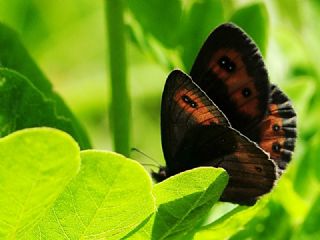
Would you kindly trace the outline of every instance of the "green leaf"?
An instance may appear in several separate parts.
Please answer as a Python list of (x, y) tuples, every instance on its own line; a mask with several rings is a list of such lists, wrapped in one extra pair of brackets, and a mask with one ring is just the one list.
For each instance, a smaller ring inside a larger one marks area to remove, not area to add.
[(74, 116), (60, 97), (53, 91), (51, 83), (49, 82), (37, 66), (21, 43), (14, 31), (2, 24), (0, 24), (0, 61), (1, 67), (8, 68), (12, 69), (20, 73), (28, 78), (37, 89), (49, 100), (55, 103), (57, 115), (59, 115), (69, 121), (72, 126), (73, 130), (71, 134), (78, 142), (82, 150), (91, 147), (90, 142), (84, 130)]
[(26, 78), (18, 73), (8, 69), (0, 68), (0, 136), (4, 136), (20, 129), (43, 126), (57, 128), (65, 131), (74, 136), (79, 136), (70, 119), (64, 117), (64, 115), (60, 115), (57, 110), (57, 105), (55, 101), (47, 98)]
[(37, 128), (18, 131), (4, 138), (0, 139), (0, 183), (0, 239), (15, 239), (20, 237), (26, 231), (32, 228), (41, 217), (53, 203), (69, 182), (72, 177), (78, 172), (80, 161), (79, 148), (75, 141), (68, 135), (58, 130), (46, 128)]
[(203, 227), (200, 231), (196, 233), (194, 239), (204, 240), (207, 239), (213, 240), (228, 239), (240, 230), (260, 211), (264, 208), (267, 202), (262, 199), (258, 202), (252, 207), (243, 206), (239, 206), (234, 209), (219, 219), (208, 225)]
[(243, 7), (238, 10), (231, 16), (230, 21), (236, 24), (248, 33), (249, 35), (255, 42), (258, 46), (263, 56), (265, 57), (268, 43), (268, 36), (269, 24), (268, 13), (264, 3), (256, 3)]
[[(120, 239), (136, 228), (154, 212), (154, 200), (152, 194), (152, 185), (150, 177), (146, 172), (141, 165), (118, 154), (107, 152), (88, 150), (81, 153), (82, 164), (79, 174), (73, 180), (48, 213), (34, 229), (31, 234), (34, 238), (59, 239)], [(26, 240), (32, 237), (27, 235)]]
[(183, 238), (197, 227), (204, 218), (214, 203), (217, 202), (228, 181), (228, 175), (222, 168), (202, 167), (180, 173), (154, 186), (153, 192), (156, 200), (157, 210), (156, 214), (152, 217), (146, 225), (132, 236), (132, 239), (172, 239)]
[(181, 0), (162, 1), (164, 0), (150, 0), (146, 1), (136, 0), (128, 0), (127, 3), (129, 8), (131, 12), (135, 18), (140, 24), (142, 28), (146, 33), (152, 35), (159, 41), (163, 44), (168, 47), (172, 47), (176, 46), (178, 38), (177, 38), (180, 27), (180, 20), (182, 12)]
[(180, 37), (181, 51), (182, 60), (184, 64), (187, 71), (189, 72), (198, 52), (202, 45), (212, 30), (224, 21), (224, 13), (223, 4), (221, 0), (216, 0), (214, 1), (196, 1), (190, 6), (190, 10), (185, 13), (184, 17), (182, 33)]

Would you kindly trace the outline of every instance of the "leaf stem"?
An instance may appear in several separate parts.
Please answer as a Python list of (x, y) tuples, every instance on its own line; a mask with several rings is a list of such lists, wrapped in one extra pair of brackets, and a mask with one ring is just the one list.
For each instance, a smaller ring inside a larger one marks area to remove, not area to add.
[(111, 83), (111, 108), (110, 106), (111, 123), (113, 135), (114, 150), (119, 153), (129, 156), (130, 126), (130, 99), (128, 91), (127, 76), (126, 51), (125, 40), (125, 32), (123, 8), (124, 3), (123, 0), (105, 0), (105, 10), (107, 25), (109, 48), (109, 62)]

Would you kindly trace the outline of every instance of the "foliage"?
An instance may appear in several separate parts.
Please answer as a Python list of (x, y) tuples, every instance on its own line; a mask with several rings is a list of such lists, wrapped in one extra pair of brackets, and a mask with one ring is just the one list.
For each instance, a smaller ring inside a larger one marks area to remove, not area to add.
[[(16, 73), (2, 71), (1, 76), (1, 91), (7, 92), (7, 97), (3, 94), (0, 96), (10, 99), (1, 99), (1, 111), (6, 111), (3, 115), (4, 119), (1, 125), (8, 128), (1, 131), (2, 136), (21, 128), (39, 126), (48, 126), (60, 128), (69, 133), (77, 139), (82, 149), (89, 148), (90, 144), (85, 132), (81, 127), (76, 119), (64, 103), (62, 99), (52, 90), (51, 84), (44, 76), (21, 44), (15, 33), (4, 25), (0, 24), (0, 47), (3, 51), (0, 51), (0, 58), (1, 66), (16, 71), (26, 77), (20, 76), (10, 77)], [(47, 113), (40, 113), (41, 106), (34, 95), (41, 94), (43, 99), (48, 105), (52, 105), (51, 115), (54, 114), (58, 116), (51, 116)], [(29, 121), (22, 123), (9, 114), (18, 115), (24, 118), (27, 116), (35, 119), (28, 119)], [(26, 103), (29, 107), (18, 104), (12, 109), (15, 101)], [(40, 93), (28, 93), (32, 91), (37, 91)], [(21, 95), (22, 99), (18, 99)], [(14, 124), (11, 123), (13, 120)], [(16, 108), (21, 108), (20, 110)]]
[[(0, 201), (2, 208), (0, 214), (0, 235), (2, 239), (38, 239), (42, 238), (55, 239), (69, 238), (74, 239), (92, 238), (118, 239), (128, 235), (145, 234), (156, 239), (164, 239), (174, 234), (181, 235), (195, 228), (210, 208), (218, 199), (227, 182), (227, 175), (223, 169), (200, 168), (185, 172), (152, 187), (151, 179), (141, 165), (118, 154), (110, 152), (92, 150), (80, 151), (75, 141), (68, 135), (58, 130), (47, 128), (35, 128), (18, 131), (1, 139), (1, 149), (0, 153), (2, 161), (0, 176), (2, 180)], [(171, 224), (167, 226), (169, 220)]]
[[(110, 53), (105, 47), (102, 2), (81, 0), (76, 2), (55, 3), (39, 1), (1, 1), (0, 20), (19, 32), (21, 37), (4, 24), (0, 25), (0, 135), (0, 160), (0, 239), (117, 239), (122, 238), (145, 239), (316, 239), (320, 236), (319, 183), (320, 179), (318, 158), (320, 150), (319, 116), (319, 87), (320, 71), (318, 65), (320, 31), (318, 25), (320, 6), (318, 1), (282, 1), (192, 0), (151, 1), (131, 0), (124, 1), (125, 27), (119, 29), (126, 38), (128, 67), (123, 66), (130, 82), (125, 83), (131, 92), (123, 92), (125, 99), (131, 99), (133, 117), (127, 117), (109, 97), (120, 89), (105, 91), (104, 52)], [(213, 28), (226, 21), (234, 21), (252, 36), (264, 55), (271, 82), (278, 84), (291, 99), (298, 115), (298, 139), (296, 152), (288, 169), (272, 192), (260, 200), (255, 206), (249, 207), (217, 202), (229, 178), (222, 169), (198, 168), (176, 175), (159, 184), (153, 184), (147, 172), (136, 162), (113, 152), (93, 150), (79, 151), (91, 147), (87, 134), (79, 122), (83, 122), (91, 136), (95, 146), (109, 148), (113, 135), (118, 133), (130, 137), (129, 130), (111, 127), (105, 109), (112, 110), (109, 115), (125, 116), (125, 122), (132, 127), (132, 139), (124, 139), (121, 144), (127, 148), (131, 140), (133, 146), (148, 152), (157, 159), (161, 159), (159, 120), (160, 96), (166, 76), (173, 68), (180, 68), (188, 72), (202, 43)], [(43, 72), (49, 75), (54, 81), (53, 85), (48, 81)], [(76, 114), (71, 113), (65, 102), (69, 104)], [(113, 49), (113, 55), (117, 57), (117, 49)], [(113, 61), (110, 68), (118, 68)], [(41, 71), (31, 56), (40, 64)], [(109, 40), (114, 41), (111, 30)]]
[(44, 129), (31, 129), (19, 131), (1, 139), (0, 143), (1, 147), (1, 162), (0, 175), (1, 183), (0, 188), (2, 193), (0, 197), (1, 208), (0, 217), (0, 235), (2, 239), (12, 239), (21, 237), (24, 231), (34, 226), (39, 219), (53, 203), (66, 186), (70, 180), (78, 171), (80, 163), (79, 153), (79, 148), (72, 138), (65, 133), (54, 130)]

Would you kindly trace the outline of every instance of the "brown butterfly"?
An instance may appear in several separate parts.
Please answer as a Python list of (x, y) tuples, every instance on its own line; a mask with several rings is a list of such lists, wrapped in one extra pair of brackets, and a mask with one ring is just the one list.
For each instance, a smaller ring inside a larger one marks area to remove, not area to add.
[(168, 77), (163, 92), (161, 110), (161, 130), (163, 151), (167, 166), (152, 174), (155, 179), (159, 181), (182, 171), (200, 166), (222, 167), (227, 171), (230, 177), (229, 182), (220, 200), (249, 205), (254, 204), (260, 196), (270, 191), (291, 158), (296, 138), (296, 115), (288, 98), (274, 85), (270, 85), (264, 63), (258, 49), (251, 39), (239, 28), (232, 24), (223, 24), (214, 30), (205, 42), (196, 59), (189, 76), (178, 70), (173, 71)]

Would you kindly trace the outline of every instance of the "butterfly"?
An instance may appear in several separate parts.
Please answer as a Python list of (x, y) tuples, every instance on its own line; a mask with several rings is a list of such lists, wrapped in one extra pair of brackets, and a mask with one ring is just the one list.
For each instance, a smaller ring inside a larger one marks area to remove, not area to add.
[(167, 78), (163, 91), (161, 107), (161, 133), (162, 145), (166, 166), (160, 168), (158, 172), (153, 172), (152, 175), (156, 181), (161, 181), (180, 172), (200, 166), (222, 167), (229, 173), (229, 181), (219, 200), (246, 205), (252, 205), (264, 194), (270, 191), (290, 161), (294, 149), (296, 137), (296, 114), (288, 97), (276, 86), (269, 83), (268, 75), (261, 55), (256, 45), (245, 32), (232, 23), (226, 23), (217, 27), (209, 36), (202, 47), (188, 75), (179, 70), (172, 71)]

